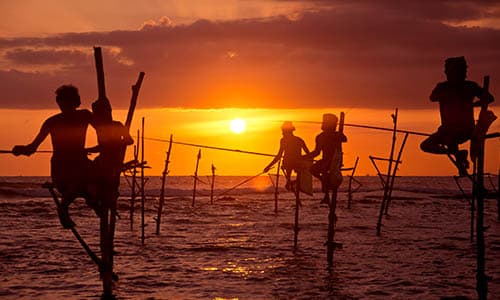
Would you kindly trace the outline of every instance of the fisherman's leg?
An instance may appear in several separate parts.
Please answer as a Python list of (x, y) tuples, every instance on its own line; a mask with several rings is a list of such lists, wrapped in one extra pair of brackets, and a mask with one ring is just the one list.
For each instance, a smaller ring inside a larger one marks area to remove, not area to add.
[(428, 153), (437, 154), (449, 154), (448, 150), (443, 144), (442, 138), (441, 134), (438, 132), (433, 134), (423, 141), (420, 145), (421, 150)]
[(65, 195), (63, 194), (60, 206), (57, 209), (58, 214), (61, 225), (66, 229), (69, 229), (75, 226), (75, 224), (71, 219), (69, 215), (69, 207), (71, 203), (76, 199), (73, 195)]

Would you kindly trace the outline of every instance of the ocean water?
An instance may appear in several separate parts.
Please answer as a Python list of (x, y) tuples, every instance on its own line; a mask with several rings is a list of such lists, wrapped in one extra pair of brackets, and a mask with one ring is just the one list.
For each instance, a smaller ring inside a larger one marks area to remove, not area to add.
[[(195, 206), (191, 207), (193, 178), (189, 177), (167, 177), (167, 194), (162, 220), (160, 235), (155, 235), (155, 219), (161, 178), (151, 177), (146, 184), (145, 245), (141, 245), (140, 214), (140, 200), (136, 202), (134, 229), (130, 230), (129, 213), (129, 189), (125, 179), (122, 184), (115, 244), (116, 248), (115, 271), (120, 277), (115, 292), (119, 299), (438, 299), (444, 297), (462, 297), (476, 299), (475, 282), (475, 243), (470, 241), (470, 207), (450, 177), (397, 177), (389, 214), (383, 221), (382, 236), (376, 237), (376, 222), (383, 192), (378, 177), (356, 177), (363, 185), (354, 195), (351, 209), (347, 209), (346, 179), (339, 192), (336, 240), (344, 246), (335, 251), (333, 268), (327, 268), (325, 243), (328, 223), (328, 208), (320, 203), (321, 193), (302, 197), (298, 249), (293, 250), (293, 227), (295, 202), (293, 194), (280, 188), (278, 212), (274, 212), (274, 191), (269, 177), (259, 177), (231, 191), (226, 191), (249, 177), (216, 177), (215, 195), (225, 194), (210, 204), (208, 178), (201, 178)], [(0, 185), (0, 299), (99, 299), (102, 291), (97, 269), (70, 232), (60, 226), (52, 199), (40, 186), (48, 178), (36, 177), (1, 177)], [(489, 284), (489, 299), (500, 299), (500, 224), (497, 220), (497, 200), (486, 200), (486, 271), (493, 279)], [(98, 243), (98, 219), (84, 204), (83, 200), (76, 200), (70, 211), (80, 233), (97, 252)], [(488, 189), (496, 188), (497, 177), (486, 180)], [(466, 192), (471, 186), (463, 182)]]

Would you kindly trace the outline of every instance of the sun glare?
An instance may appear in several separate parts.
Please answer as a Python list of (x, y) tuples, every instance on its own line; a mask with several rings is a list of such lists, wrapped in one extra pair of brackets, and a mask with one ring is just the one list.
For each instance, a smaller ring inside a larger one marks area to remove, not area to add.
[(238, 134), (239, 134), (245, 131), (246, 127), (246, 125), (245, 120), (237, 118), (239, 119), (235, 119), (231, 120), (230, 125), (230, 130), (235, 133)]

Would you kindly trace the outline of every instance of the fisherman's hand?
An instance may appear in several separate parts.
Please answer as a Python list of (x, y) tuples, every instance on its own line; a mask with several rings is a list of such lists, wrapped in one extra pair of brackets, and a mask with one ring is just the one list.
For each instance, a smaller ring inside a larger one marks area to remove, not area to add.
[(12, 152), (15, 156), (23, 155), (27, 155), (28, 156), (34, 153), (36, 150), (35, 148), (29, 145), (17, 145), (13, 147)]

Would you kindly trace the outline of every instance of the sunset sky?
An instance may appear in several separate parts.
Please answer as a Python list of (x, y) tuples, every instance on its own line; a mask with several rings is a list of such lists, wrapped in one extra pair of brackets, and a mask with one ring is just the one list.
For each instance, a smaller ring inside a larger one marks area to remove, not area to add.
[[(320, 125), (301, 121), (321, 121), (322, 113), (346, 111), (346, 122), (392, 128), (390, 114), (399, 107), (400, 128), (431, 133), (439, 126), (438, 105), (429, 101), (429, 95), (437, 82), (444, 80), (443, 64), (445, 57), (465, 56), (469, 66), (468, 78), (481, 84), (483, 75), (491, 75), (490, 91), (498, 100), (492, 108), (499, 116), (500, 82), (500, 1), (420, 1), (250, 0), (106, 1), (20, 0), (0, 2), (0, 78), (2, 95), (0, 99), (1, 148), (5, 150), (31, 141), (44, 119), (57, 112), (53, 91), (61, 84), (71, 83), (79, 87), (84, 108), (89, 108), (97, 93), (92, 46), (103, 46), (107, 89), (117, 119), (123, 120), (130, 96), (130, 86), (135, 82), (139, 71), (147, 72), (132, 129), (134, 136), (143, 115), (146, 119), (146, 137), (166, 139), (172, 133), (178, 141), (274, 154), (278, 151), (281, 121), (294, 120), (297, 135), (302, 136), (310, 148), (314, 148), (314, 136), (320, 132)], [(346, 128), (349, 141), (344, 148), (346, 165), (352, 164), (356, 156), (360, 157), (359, 175), (375, 174), (367, 155), (388, 156), (392, 136), (386, 132)], [(202, 149), (201, 174), (209, 174), (212, 161), (220, 173), (226, 175), (254, 175), (261, 171), (272, 158)], [(452, 175), (456, 172), (446, 158), (423, 153), (417, 148), (423, 137), (411, 136), (403, 156), (402, 175)], [(20, 158), (2, 154), (0, 175), (49, 175), (49, 155), (43, 154)], [(172, 175), (188, 175), (193, 173), (197, 148), (175, 145), (172, 155)], [(149, 174), (160, 175), (167, 144), (147, 140), (146, 157), (153, 168)], [(496, 139), (487, 142), (487, 171), (497, 174), (500, 163), (500, 141)], [(247, 129), (239, 134), (230, 131), (229, 122), (235, 118), (246, 119)], [(490, 131), (500, 131), (500, 121), (496, 121)], [(50, 143), (45, 142), (40, 149), (50, 149)]]

